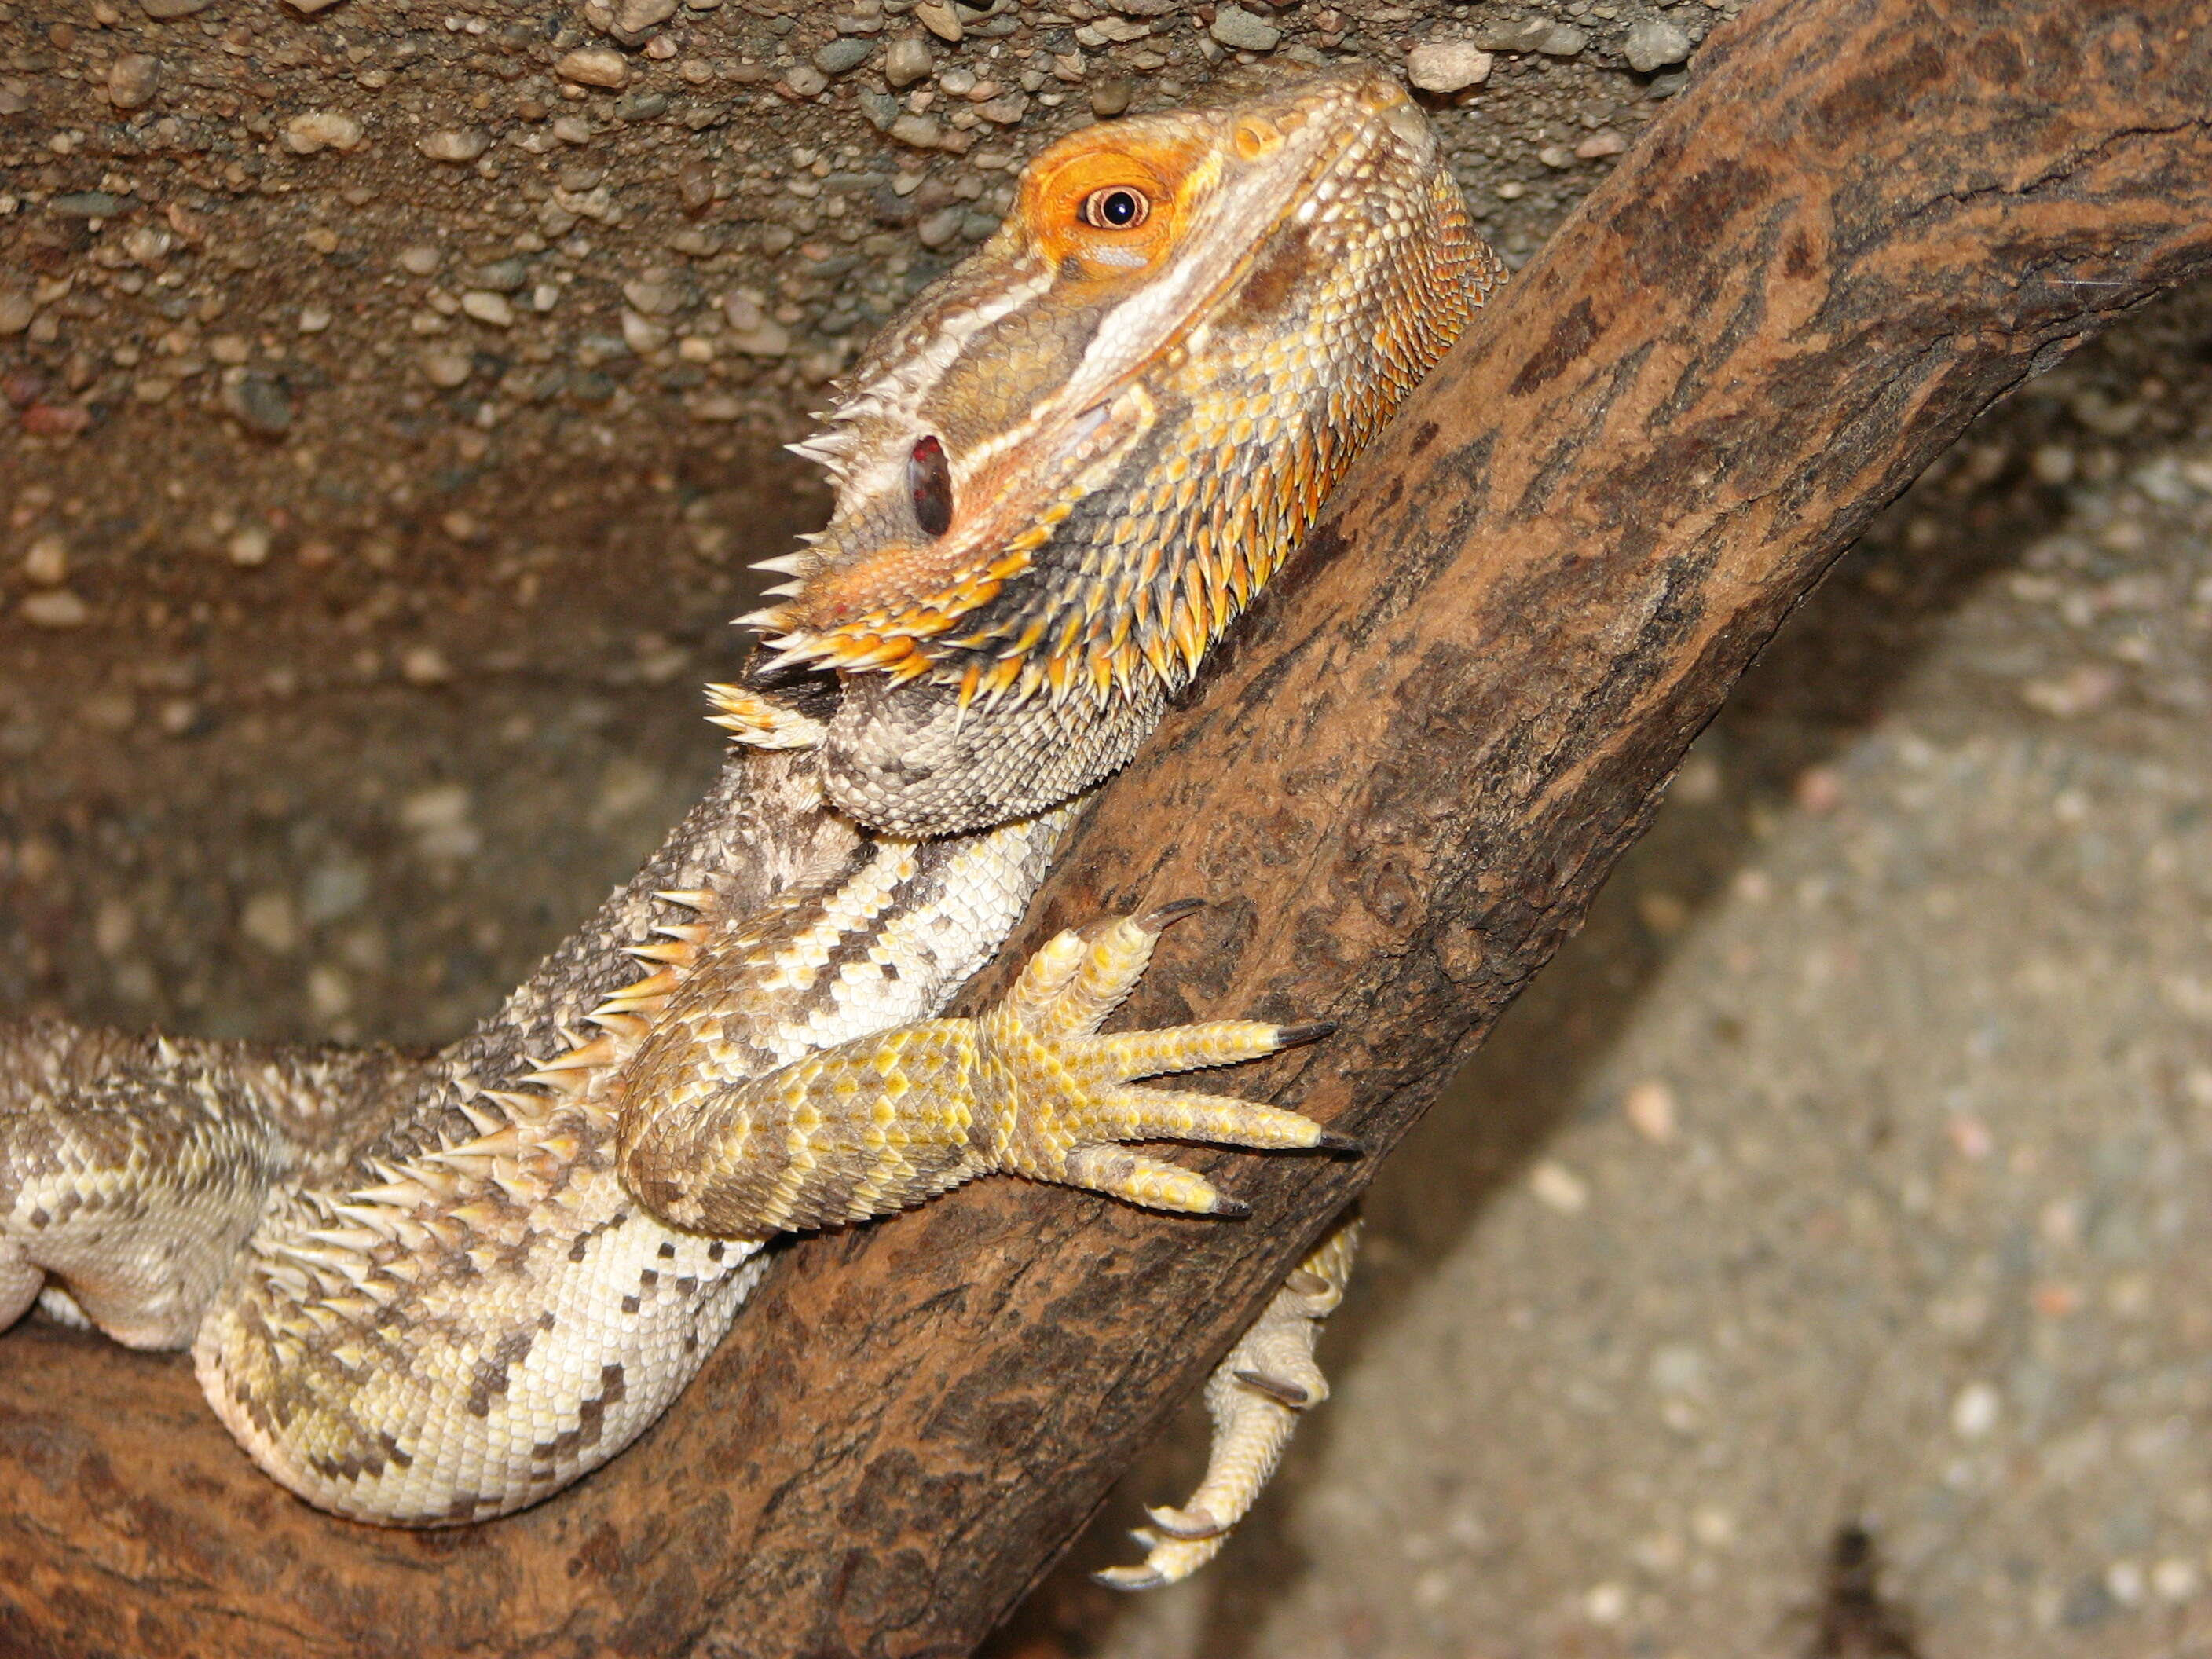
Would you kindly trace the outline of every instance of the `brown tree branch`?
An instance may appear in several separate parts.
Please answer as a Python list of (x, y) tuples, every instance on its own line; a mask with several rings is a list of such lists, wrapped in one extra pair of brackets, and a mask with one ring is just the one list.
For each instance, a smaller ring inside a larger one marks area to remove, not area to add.
[[(2212, 265), (2212, 20), (2201, 0), (1796, 0), (1759, 9), (1710, 46), (1697, 82), (1429, 384), (1203, 688), (1097, 810), (1035, 912), (1030, 933), (1151, 900), (1203, 894), (1215, 907), (1178, 931), (1132, 1011), (1146, 1022), (1243, 1010), (1343, 1020), (1339, 1036), (1239, 1079), (1387, 1148), (1563, 937), (1735, 678), (1836, 554), (1982, 407), (2132, 305)], [(959, 1653), (1011, 1604), (1376, 1160), (1196, 1155), (1258, 1211), (1243, 1224), (1164, 1220), (1081, 1195), (989, 1182), (895, 1222), (799, 1244), (684, 1400), (645, 1443), (572, 1492), (514, 1520), (441, 1534), (385, 1533), (315, 1516), (253, 1474), (199, 1403), (185, 1368), (44, 1329), (15, 1334), (0, 1360), (0, 1646), (22, 1652), (668, 1654), (709, 1628), (750, 1655)]]

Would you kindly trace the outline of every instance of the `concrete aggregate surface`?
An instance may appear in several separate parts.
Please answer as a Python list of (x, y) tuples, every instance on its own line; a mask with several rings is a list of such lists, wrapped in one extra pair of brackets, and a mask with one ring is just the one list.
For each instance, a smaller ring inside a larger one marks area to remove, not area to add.
[[(995, 225), (1023, 157), (1076, 124), (1173, 104), (1243, 75), (1353, 58), (1395, 64), (1420, 84), (1486, 228), (1518, 266), (1677, 88), (1730, 4), (901, 4), (595, 0), (539, 14), (393, 0), (0, 0), (0, 1010), (221, 1035), (441, 1042), (489, 1008), (688, 806), (716, 762), (693, 687), (734, 667), (751, 559), (784, 551), (827, 506), (817, 480), (778, 452), (877, 322)], [(1739, 1655), (2142, 1659), (2212, 1652), (2212, 293), (2160, 304), (1990, 413), (1836, 569), (1705, 735), (1589, 921), (1374, 1189), (1368, 1256), (1323, 1347), (1339, 1385), (1243, 1534), (1192, 1585), (1125, 1601), (1079, 1576), (1130, 1553), (1117, 1531), (1195, 1478), (1197, 1423), (1158, 1451), (994, 1648), (1008, 1656), (1723, 1659)]]

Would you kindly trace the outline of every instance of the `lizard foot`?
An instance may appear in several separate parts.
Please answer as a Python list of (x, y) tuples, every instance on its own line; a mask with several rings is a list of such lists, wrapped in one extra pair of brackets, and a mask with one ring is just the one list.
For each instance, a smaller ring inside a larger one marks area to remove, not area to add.
[(1304, 1410), (1328, 1397), (1328, 1386), (1312, 1354), (1320, 1323), (1341, 1301), (1357, 1243), (1359, 1223), (1350, 1218), (1339, 1222), (1295, 1271), (1211, 1376), (1204, 1395), (1214, 1427), (1208, 1466), (1199, 1488), (1182, 1507), (1157, 1506), (1147, 1510), (1153, 1524), (1132, 1534), (1149, 1553), (1142, 1564), (1105, 1570), (1094, 1575), (1098, 1582), (1125, 1591), (1159, 1588), (1188, 1577), (1218, 1553), (1231, 1529), (1248, 1512), (1275, 1468)]
[(1192, 1140), (1266, 1150), (1307, 1148), (1349, 1149), (1355, 1144), (1297, 1113), (1233, 1097), (1130, 1086), (1135, 1079), (1262, 1057), (1328, 1035), (1333, 1024), (1222, 1021), (1098, 1036), (1097, 1027), (1134, 989), (1166, 925), (1200, 907), (1193, 900), (1058, 935), (1034, 956), (1001, 1005), (978, 1022), (984, 1097), (997, 1111), (998, 1168), (1039, 1179), (1103, 1192), (1146, 1206), (1198, 1214), (1242, 1215), (1249, 1209), (1192, 1170), (1120, 1146), (1132, 1140)]
[(1197, 907), (1186, 902), (1060, 934), (1036, 953), (1000, 1005), (978, 1018), (917, 1021), (830, 1046), (758, 1077), (723, 1079), (697, 1021), (679, 1000), (635, 1061), (653, 1081), (635, 1093), (657, 1103), (650, 1114), (623, 1114), (618, 1152), (624, 1182), (640, 1200), (672, 1224), (731, 1237), (835, 1224), (903, 1209), (983, 1173), (1002, 1172), (1103, 1192), (1147, 1207), (1197, 1214), (1239, 1215), (1248, 1209), (1195, 1171), (1124, 1147), (1125, 1141), (1180, 1139), (1266, 1150), (1356, 1146), (1297, 1113), (1237, 1098), (1131, 1086), (1135, 1079), (1255, 1059), (1326, 1035), (1333, 1026), (1231, 1020), (1099, 1036), (1097, 1029), (1136, 985), (1165, 926)]

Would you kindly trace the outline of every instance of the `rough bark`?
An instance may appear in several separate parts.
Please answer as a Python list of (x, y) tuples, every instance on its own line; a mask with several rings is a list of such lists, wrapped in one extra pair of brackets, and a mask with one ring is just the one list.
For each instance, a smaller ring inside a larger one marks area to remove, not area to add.
[(1236, 1010), (1339, 1018), (1339, 1036), (1237, 1079), (1366, 1139), (1366, 1158), (1194, 1156), (1256, 1206), (1246, 1223), (1170, 1221), (1068, 1193), (990, 1182), (891, 1223), (799, 1244), (685, 1399), (645, 1443), (572, 1492), (514, 1520), (446, 1534), (391, 1534), (314, 1516), (254, 1474), (199, 1404), (186, 1369), (44, 1329), (15, 1334), (0, 1370), (0, 1645), (22, 1652), (666, 1654), (710, 1631), (748, 1655), (959, 1653), (1011, 1604), (1279, 1277), (1565, 934), (1727, 689), (1837, 553), (1981, 408), (2125, 309), (2212, 264), (2212, 11), (2197, 0), (1801, 0), (1755, 11), (1710, 47), (1698, 79), (1424, 390), (1195, 697), (1103, 802), (1036, 909), (1030, 933), (1146, 901), (1200, 894), (1216, 905), (1179, 929), (1132, 1010), (1146, 1022)]

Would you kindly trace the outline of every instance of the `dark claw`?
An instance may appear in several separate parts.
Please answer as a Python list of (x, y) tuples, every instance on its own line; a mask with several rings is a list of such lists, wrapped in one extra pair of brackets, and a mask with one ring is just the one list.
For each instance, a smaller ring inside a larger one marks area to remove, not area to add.
[(1334, 1033), (1338, 1028), (1337, 1022), (1324, 1020), (1278, 1028), (1277, 1042), (1281, 1048), (1301, 1046), (1319, 1041)]
[(1159, 1588), (1167, 1582), (1161, 1574), (1126, 1568), (1096, 1571), (1090, 1575), (1094, 1582), (1117, 1590), (1133, 1591)]
[(1140, 924), (1151, 931), (1158, 932), (1176, 921), (1205, 908), (1205, 900), (1191, 898), (1170, 902), (1140, 915), (1138, 919)]
[(1315, 1144), (1320, 1149), (1338, 1152), (1364, 1153), (1366, 1149), (1363, 1142), (1357, 1138), (1325, 1130)]
[(1312, 1397), (1307, 1389), (1295, 1383), (1271, 1377), (1256, 1371), (1240, 1370), (1234, 1374), (1239, 1381), (1291, 1409), (1304, 1410), (1312, 1403)]
[(1222, 1196), (1216, 1199), (1212, 1212), (1214, 1216), (1232, 1218), (1243, 1218), (1249, 1216), (1252, 1212), (1250, 1204), (1229, 1197)]

